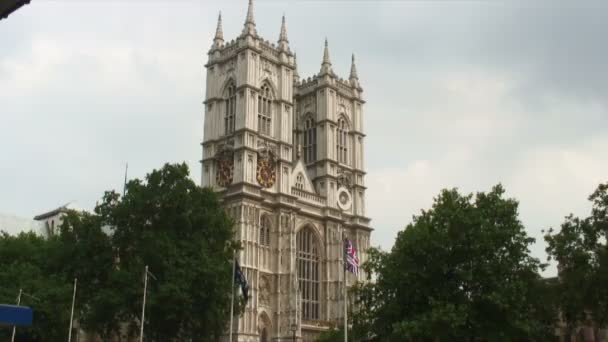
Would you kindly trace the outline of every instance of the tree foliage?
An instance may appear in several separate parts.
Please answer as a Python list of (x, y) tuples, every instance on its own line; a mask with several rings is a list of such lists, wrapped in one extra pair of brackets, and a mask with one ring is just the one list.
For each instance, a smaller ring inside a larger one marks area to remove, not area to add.
[(107, 191), (93, 213), (70, 212), (65, 217), (58, 235), (45, 240), (30, 233), (14, 237), (4, 235), (0, 241), (0, 284), (14, 284), (10, 287), (3, 287), (0, 299), (12, 298), (6, 302), (12, 302), (20, 287), (42, 299), (35, 307), (35, 328), (22, 329), (25, 338), (34, 341), (65, 340), (68, 330), (73, 278), (78, 278), (77, 308), (76, 317), (86, 330), (96, 332), (105, 340), (123, 335), (138, 336), (143, 295), (144, 268), (146, 264), (154, 278), (149, 277), (146, 304), (145, 336), (147, 341), (215, 341), (225, 330), (230, 308), (232, 256), (238, 246), (233, 240), (233, 223), (221, 207), (216, 194), (211, 190), (198, 187), (189, 177), (189, 170), (185, 164), (165, 165), (162, 169), (151, 171), (144, 180), (134, 179), (127, 183), (125, 197), (113, 191)]
[(596, 337), (600, 327), (605, 327), (608, 322), (608, 249), (606, 241), (608, 237), (608, 183), (600, 185), (589, 198), (592, 204), (591, 214), (585, 218), (579, 218), (572, 215), (567, 216), (558, 233), (551, 228), (545, 236), (548, 245), (547, 250), (550, 259), (558, 262), (558, 303), (562, 318), (570, 334), (579, 325), (593, 324)]
[(456, 190), (443, 190), (435, 200), (431, 209), (422, 211), (398, 236), (390, 253), (371, 249), (369, 260), (364, 268), (375, 279), (356, 288), (359, 309), (355, 317), (353, 334), (367, 340), (384, 341), (511, 341), (515, 340), (546, 341), (551, 339), (555, 311), (547, 303), (548, 284), (537, 274), (543, 265), (529, 254), (529, 246), (534, 240), (526, 235), (524, 228), (518, 217), (518, 202), (504, 197), (504, 189), (498, 184), (490, 192), (473, 195), (462, 195)]

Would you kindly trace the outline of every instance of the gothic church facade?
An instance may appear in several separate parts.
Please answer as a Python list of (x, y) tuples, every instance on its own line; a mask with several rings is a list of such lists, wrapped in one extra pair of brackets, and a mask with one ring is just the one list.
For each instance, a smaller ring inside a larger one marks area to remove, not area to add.
[(326, 40), (320, 72), (306, 79), (299, 79), (295, 56), (290, 49), (284, 16), (277, 45), (266, 41), (257, 34), (252, 1), (250, 0), (242, 33), (233, 41), (224, 41), (220, 16), (213, 44), (208, 53), (202, 161), (202, 185), (211, 187), (220, 193), (224, 206), (236, 223), (236, 237), (244, 246), (237, 257), (251, 288), (251, 296), (243, 315), (234, 318), (234, 341), (294, 341), (313, 341), (318, 334), (332, 325), (338, 325), (344, 315), (342, 289), (345, 279), (349, 286), (365, 275), (344, 274), (342, 236), (348, 237), (359, 251), (360, 259), (365, 260), (371, 232), (370, 221), (365, 212), (363, 100), (353, 57), (349, 80), (341, 79), (333, 72)]

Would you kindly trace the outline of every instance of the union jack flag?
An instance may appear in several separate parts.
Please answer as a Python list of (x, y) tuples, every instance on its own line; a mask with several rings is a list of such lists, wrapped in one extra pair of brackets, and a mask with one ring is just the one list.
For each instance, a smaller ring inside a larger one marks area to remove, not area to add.
[(359, 266), (359, 260), (357, 255), (357, 251), (353, 245), (352, 245), (351, 241), (345, 238), (344, 241), (345, 264), (346, 269), (350, 272), (356, 275), (358, 274)]

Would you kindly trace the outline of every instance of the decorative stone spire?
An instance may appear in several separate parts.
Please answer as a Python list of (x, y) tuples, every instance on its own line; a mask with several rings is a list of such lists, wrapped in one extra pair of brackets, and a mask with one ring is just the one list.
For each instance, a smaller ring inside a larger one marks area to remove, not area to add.
[(278, 47), (280, 51), (285, 51), (285, 52), (289, 50), (288, 45), (289, 42), (287, 36), (286, 26), (285, 19), (285, 15), (282, 16), (282, 21), (279, 39), (278, 42)]
[(299, 76), (297, 64), (297, 54), (294, 53), (294, 67), (293, 78), (294, 82), (298, 82), (299, 80)]
[(253, 0), (249, 0), (248, 6), (247, 15), (242, 34), (243, 36), (250, 35), (255, 37), (257, 35), (255, 27), (255, 24), (253, 12)]
[(320, 73), (322, 75), (327, 73), (332, 74), (333, 72), (331, 67), (331, 63), (329, 55), (328, 42), (327, 37), (325, 40), (325, 45), (324, 49), (323, 60)]
[(350, 73), (349, 79), (352, 80), (358, 80), (358, 77), (355, 62), (355, 57), (353, 52), (352, 57), (352, 61)]
[(288, 42), (286, 27), (285, 15), (283, 15), (282, 18), (282, 22), (281, 29), (280, 33), (279, 42), (286, 41), (284, 42)]
[(213, 47), (219, 47), (224, 43), (222, 26), (222, 22), (221, 11), (218, 16), (218, 20), (217, 24), (216, 33), (214, 38), (214, 42)]

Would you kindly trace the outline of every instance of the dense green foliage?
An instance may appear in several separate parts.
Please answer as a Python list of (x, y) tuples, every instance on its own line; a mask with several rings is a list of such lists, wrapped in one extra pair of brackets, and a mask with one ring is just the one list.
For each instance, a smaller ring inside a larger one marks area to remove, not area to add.
[(126, 326), (128, 335), (138, 336), (142, 301), (144, 269), (146, 264), (156, 279), (149, 278), (146, 311), (146, 341), (214, 341), (225, 329), (230, 307), (231, 269), (231, 258), (237, 246), (233, 241), (232, 222), (221, 208), (216, 193), (199, 187), (190, 179), (187, 165), (168, 165), (147, 175), (145, 181), (131, 180), (127, 185), (124, 198), (113, 191), (107, 192), (92, 214), (72, 212), (65, 217), (59, 236), (43, 239), (30, 233), (14, 237), (4, 235), (0, 240), (0, 301), (13, 303), (20, 287), (39, 298), (39, 302), (23, 302), (35, 308), (35, 324), (33, 328), (19, 329), (22, 341), (63, 341), (67, 337), (73, 278), (78, 277), (77, 311), (76, 316), (87, 330), (98, 332), (104, 340), (119, 335), (120, 328)]
[(578, 326), (592, 324), (597, 337), (599, 327), (605, 327), (608, 322), (608, 248), (606, 243), (608, 236), (608, 184), (601, 184), (589, 198), (592, 203), (592, 210), (590, 216), (581, 219), (572, 215), (567, 216), (562, 224), (559, 232), (554, 232), (551, 228), (545, 237), (548, 245), (547, 250), (550, 258), (558, 262), (559, 279), (557, 283), (558, 303), (564, 321), (569, 334)]
[(537, 274), (543, 265), (530, 256), (528, 247), (534, 240), (526, 235), (524, 228), (518, 218), (518, 202), (504, 198), (504, 189), (499, 185), (486, 194), (462, 195), (456, 190), (443, 190), (435, 200), (431, 209), (423, 211), (399, 234), (390, 253), (371, 250), (369, 261), (364, 267), (375, 280), (356, 289), (359, 310), (354, 317), (353, 335), (363, 340), (390, 341), (550, 341), (556, 312), (547, 304), (548, 284)]

